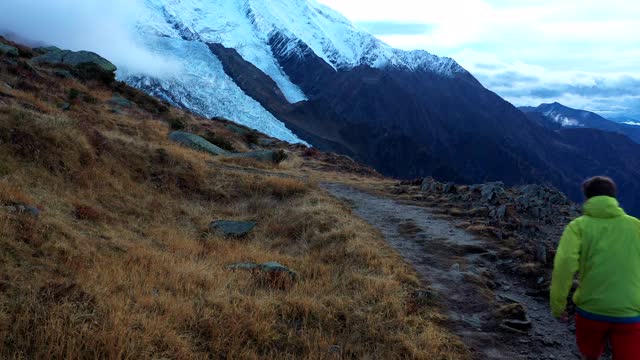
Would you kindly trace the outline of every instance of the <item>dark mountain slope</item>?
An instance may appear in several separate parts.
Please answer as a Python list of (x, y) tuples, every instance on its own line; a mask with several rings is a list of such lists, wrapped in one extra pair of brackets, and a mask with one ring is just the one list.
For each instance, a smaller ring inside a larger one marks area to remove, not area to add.
[(635, 126), (617, 122), (606, 119), (595, 113), (583, 110), (573, 109), (556, 102), (549, 104), (543, 104), (537, 107), (521, 107), (520, 109), (531, 119), (538, 122), (544, 126), (555, 130), (562, 128), (590, 128), (619, 133), (627, 136), (637, 143), (640, 143), (640, 126)]
[[(608, 161), (610, 154), (640, 153), (640, 145), (624, 140), (624, 136), (616, 136), (598, 131), (556, 131), (531, 120), (515, 107), (484, 87), (467, 72), (455, 73), (452, 77), (429, 71), (413, 71), (392, 67), (380, 69), (362, 66), (346, 71), (335, 70), (312, 53), (301, 44), (298, 53), (277, 58), (283, 69), (298, 86), (309, 96), (309, 100), (290, 105), (278, 91), (268, 91), (275, 86), (268, 76), (242, 58), (235, 50), (215, 44), (209, 47), (223, 63), (225, 71), (249, 95), (282, 121), (300, 137), (323, 150), (340, 152), (372, 166), (385, 174), (405, 178), (430, 175), (443, 180), (467, 183), (490, 181), (503, 181), (508, 184), (537, 183), (550, 183), (570, 194), (573, 199), (580, 200), (578, 186), (583, 179), (594, 174), (609, 174), (621, 180), (630, 190), (624, 197), (625, 202), (634, 212), (640, 212), (640, 206), (634, 195), (640, 187), (631, 181), (635, 173), (635, 162), (627, 156), (614, 163)], [(593, 140), (608, 151), (595, 152), (586, 145)]]

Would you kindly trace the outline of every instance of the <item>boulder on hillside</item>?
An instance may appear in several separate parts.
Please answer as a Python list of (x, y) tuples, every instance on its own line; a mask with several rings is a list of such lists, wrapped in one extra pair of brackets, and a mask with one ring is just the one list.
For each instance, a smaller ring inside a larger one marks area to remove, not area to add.
[(486, 203), (494, 203), (502, 196), (506, 193), (504, 186), (504, 183), (500, 182), (493, 182), (489, 183), (481, 184), (471, 186), (470, 189), (472, 191), (480, 191), (482, 201)]
[(272, 146), (278, 142), (278, 140), (270, 138), (261, 138), (258, 140), (258, 144), (265, 147)]
[(126, 99), (119, 94), (115, 93), (109, 101), (110, 104), (122, 107), (130, 107), (134, 105), (134, 103)]
[(26, 215), (30, 216), (34, 218), (38, 218), (41, 214), (41, 210), (34, 206), (26, 204), (17, 203), (10, 205), (4, 206), (5, 210), (10, 213), (15, 214), (22, 215)]
[(293, 284), (298, 278), (298, 274), (294, 271), (283, 265), (277, 262), (268, 262), (263, 264), (249, 263), (240, 263), (227, 265), (226, 268), (230, 270), (243, 270), (252, 272), (257, 278), (261, 284), (273, 288), (286, 289), (293, 285)]
[(242, 237), (247, 235), (258, 223), (254, 222), (230, 221), (224, 220), (219, 220), (213, 222), (209, 224), (209, 231), (214, 234), (219, 236), (226, 237)]
[(230, 123), (225, 125), (225, 128), (237, 134), (241, 135), (245, 135), (251, 132), (249, 130), (234, 124), (232, 124)]
[(46, 54), (52, 52), (58, 52), (63, 50), (55, 46), (48, 46), (46, 47), (41, 47), (33, 48), (33, 51), (38, 54), (43, 55), (41, 54)]
[(98, 80), (110, 85), (115, 79), (116, 66), (107, 60), (92, 52), (82, 51), (75, 52), (68, 50), (62, 50), (55, 48), (40, 48), (45, 49), (45, 53), (30, 60), (31, 63), (38, 65), (48, 64), (56, 66), (62, 66), (69, 67), (74, 76), (82, 80)]
[(531, 320), (528, 317), (526, 308), (521, 303), (511, 303), (503, 306), (497, 310), (495, 315), (498, 320), (501, 320), (501, 328), (513, 332), (524, 334), (528, 333), (532, 326)]
[(118, 69), (116, 66), (96, 53), (85, 51), (80, 51), (76, 52), (68, 50), (62, 50), (55, 48), (47, 48), (49, 51), (32, 59), (32, 62), (36, 64), (62, 64), (76, 67), (85, 64), (92, 64), (96, 66), (101, 70), (107, 72), (114, 72)]
[(286, 159), (286, 153), (281, 150), (262, 150), (264, 151), (259, 151), (240, 153), (229, 154), (228, 157), (239, 158), (248, 158), (263, 162), (268, 162), (279, 163)]
[(15, 47), (1, 43), (0, 44), (0, 55), (6, 55), (16, 57), (20, 56), (19, 55), (19, 50)]
[(179, 131), (174, 131), (169, 135), (169, 139), (173, 141), (195, 150), (209, 153), (213, 155), (228, 155), (229, 152), (213, 144), (201, 137), (197, 135), (185, 132)]

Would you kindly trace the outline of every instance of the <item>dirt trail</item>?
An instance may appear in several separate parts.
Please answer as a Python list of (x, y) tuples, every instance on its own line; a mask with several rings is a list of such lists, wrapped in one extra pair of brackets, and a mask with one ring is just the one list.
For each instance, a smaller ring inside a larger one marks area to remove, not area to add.
[[(499, 270), (506, 263), (497, 259), (488, 240), (484, 240), (457, 227), (449, 220), (439, 219), (427, 208), (402, 204), (390, 199), (373, 195), (339, 184), (323, 184), (324, 188), (337, 197), (345, 200), (351, 204), (358, 215), (378, 229), (392, 246), (416, 269), (423, 281), (433, 289), (435, 300), (444, 307), (452, 327), (479, 359), (579, 359), (575, 348), (573, 334), (567, 326), (559, 323), (551, 317), (546, 299), (532, 292), (518, 279)], [(501, 327), (502, 323), (494, 313), (500, 306), (517, 303), (524, 305), (532, 325), (528, 333), (519, 334)]]

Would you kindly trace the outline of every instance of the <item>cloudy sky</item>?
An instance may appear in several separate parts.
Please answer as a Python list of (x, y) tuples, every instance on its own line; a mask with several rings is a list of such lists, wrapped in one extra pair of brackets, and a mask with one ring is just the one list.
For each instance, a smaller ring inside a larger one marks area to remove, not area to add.
[(517, 105), (537, 105), (541, 103), (557, 101), (569, 106), (594, 111), (611, 118), (623, 117), (640, 120), (640, 1), (618, 0), (420, 0), (318, 0), (342, 13), (360, 27), (372, 33), (393, 46), (405, 49), (423, 49), (438, 55), (452, 57), (476, 76), (484, 85)]

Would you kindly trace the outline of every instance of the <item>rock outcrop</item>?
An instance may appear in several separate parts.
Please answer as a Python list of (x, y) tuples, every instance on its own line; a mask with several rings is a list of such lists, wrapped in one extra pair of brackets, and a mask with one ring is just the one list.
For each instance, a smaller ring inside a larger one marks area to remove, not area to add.
[(43, 49), (48, 49), (45, 53), (30, 60), (35, 64), (51, 64), (55, 65), (60, 64), (69, 65), (75, 67), (85, 64), (90, 64), (94, 65), (101, 70), (107, 72), (114, 72), (117, 70), (116, 66), (96, 53), (85, 51), (80, 51), (76, 52), (68, 50), (61, 50), (54, 47), (49, 48), (40, 48)]
[(1, 43), (0, 44), (0, 55), (5, 55), (5, 54), (10, 56), (17, 57), (19, 56), (19, 50), (15, 47)]
[(169, 134), (169, 139), (182, 145), (193, 149), (199, 151), (208, 153), (212, 155), (228, 155), (229, 152), (213, 144), (201, 137), (197, 135), (185, 132), (180, 131), (176, 131)]
[(76, 52), (68, 50), (62, 50), (55, 47), (49, 47), (45, 48), (39, 48), (34, 51), (40, 55), (29, 60), (29, 64), (40, 66), (46, 65), (54, 68), (58, 76), (66, 78), (70, 75), (81, 80), (98, 80), (106, 84), (112, 84), (115, 80), (115, 76), (116, 66), (96, 53), (85, 51), (80, 51)]
[[(494, 261), (499, 265), (530, 280), (532, 287), (542, 292), (546, 292), (550, 278), (550, 271), (558, 242), (566, 225), (581, 214), (580, 206), (574, 203), (564, 194), (555, 188), (545, 185), (527, 185), (507, 187), (502, 182), (468, 185), (459, 185), (439, 182), (431, 178), (399, 182), (393, 190), (394, 195), (427, 205), (438, 213), (454, 218), (458, 226), (466, 230), (495, 240), (496, 252)], [(523, 323), (513, 322), (503, 325), (523, 331), (527, 325), (525, 319)]]
[(273, 151), (275, 150), (264, 150), (262, 151), (258, 151), (241, 153), (237, 153), (229, 154), (228, 157), (241, 158), (247, 158), (252, 159), (263, 162), (272, 162), (277, 164), (281, 162), (287, 158), (287, 156), (285, 152), (281, 150)]
[(277, 262), (268, 262), (263, 264), (251, 263), (240, 263), (227, 265), (226, 268), (230, 270), (241, 270), (250, 271), (259, 284), (266, 287), (284, 290), (289, 289), (298, 279), (298, 274), (289, 268)]
[(257, 224), (254, 222), (232, 221), (222, 220), (218, 220), (213, 222), (209, 224), (209, 231), (214, 234), (219, 236), (226, 237), (241, 237), (245, 236), (252, 231)]

